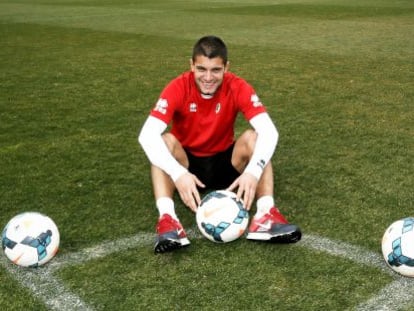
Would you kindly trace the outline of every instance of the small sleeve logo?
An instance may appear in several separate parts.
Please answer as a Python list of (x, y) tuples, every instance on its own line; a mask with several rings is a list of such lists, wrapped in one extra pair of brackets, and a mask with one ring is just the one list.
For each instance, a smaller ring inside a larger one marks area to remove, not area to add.
[(154, 111), (157, 111), (165, 115), (167, 111), (168, 105), (168, 103), (166, 99), (160, 98), (157, 102), (155, 106)]
[(258, 94), (254, 94), (250, 97), (252, 98), (250, 99), (252, 103), (253, 107), (259, 107), (263, 106), (263, 105), (258, 96), (256, 95)]

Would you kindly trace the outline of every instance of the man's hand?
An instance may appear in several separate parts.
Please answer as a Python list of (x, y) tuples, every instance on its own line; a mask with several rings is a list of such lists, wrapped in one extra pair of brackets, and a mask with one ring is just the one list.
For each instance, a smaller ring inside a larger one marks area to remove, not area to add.
[(255, 176), (249, 173), (242, 173), (227, 189), (228, 191), (232, 191), (237, 188), (237, 192), (236, 194), (238, 199), (243, 198), (244, 203), (247, 210), (250, 210), (252, 204), (255, 197), (256, 190), (258, 182), (258, 181)]
[(187, 172), (182, 175), (175, 181), (175, 185), (183, 203), (187, 206), (194, 212), (196, 212), (198, 207), (201, 202), (200, 195), (198, 191), (197, 186), (204, 188), (205, 186), (195, 175)]

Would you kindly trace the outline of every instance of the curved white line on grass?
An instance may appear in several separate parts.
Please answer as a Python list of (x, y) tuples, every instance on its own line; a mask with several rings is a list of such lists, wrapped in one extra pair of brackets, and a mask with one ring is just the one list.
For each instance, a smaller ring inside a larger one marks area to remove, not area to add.
[(385, 311), (400, 310), (413, 304), (414, 296), (414, 285), (413, 280), (401, 277), (401, 278), (391, 283), (382, 289), (377, 295), (366, 302), (360, 305), (355, 309), (358, 311)]
[(304, 235), (298, 245), (302, 244), (308, 248), (312, 249), (333, 255), (345, 258), (364, 265), (371, 266), (381, 269), (383, 272), (394, 275), (394, 274), (386, 265), (381, 255), (377, 253), (368, 251), (360, 247), (342, 242), (336, 241), (319, 236), (315, 235)]
[(83, 249), (77, 252), (62, 255), (58, 256), (52, 261), (48, 264), (49, 269), (58, 269), (65, 265), (78, 264), (94, 259), (101, 258), (117, 252), (138, 247), (149, 244), (154, 242), (155, 234), (144, 233), (140, 233), (133, 236), (112, 241), (107, 241), (97, 245)]
[[(15, 279), (33, 292), (34, 296), (43, 301), (49, 309), (62, 311), (71, 310), (93, 310), (93, 307), (89, 306), (76, 295), (69, 291), (53, 273), (64, 266), (80, 264), (94, 259), (101, 258), (120, 251), (153, 244), (156, 234), (140, 233), (130, 237), (104, 242), (95, 246), (89, 247), (77, 252), (59, 255), (46, 265), (37, 269), (25, 269), (12, 265), (3, 255), (0, 262)], [(314, 235), (304, 235), (297, 245), (336, 256), (351, 260), (357, 263), (380, 269), (382, 272), (390, 274), (397, 279), (384, 288), (374, 297), (357, 307), (357, 311), (396, 310), (409, 305), (414, 299), (414, 280), (400, 277), (387, 267), (381, 255), (375, 252), (367, 251), (360, 247)], [(191, 239), (197, 239), (201, 237), (200, 233), (195, 229), (188, 229), (187, 233)]]
[(66, 289), (64, 285), (56, 277), (55, 278), (46, 264), (44, 267), (34, 268), (23, 268), (15, 265), (8, 261), (5, 256), (1, 256), (1, 264), (20, 284), (29, 289), (36, 298), (44, 303), (50, 310), (69, 311), (84, 311), (93, 310), (76, 295)]
[(367, 251), (360, 247), (341, 242), (335, 241), (322, 237), (314, 235), (305, 235), (302, 240), (298, 245), (302, 245), (308, 248), (348, 259), (360, 264), (378, 268), (383, 272), (391, 275), (397, 279), (385, 287), (374, 297), (356, 307), (356, 311), (387, 311), (400, 310), (411, 305), (414, 300), (414, 280), (400, 276), (387, 267), (387, 266), (381, 254)]
[(56, 256), (50, 263), (38, 268), (27, 268), (19, 267), (9, 262), (5, 256), (1, 256), (0, 262), (11, 275), (21, 284), (29, 289), (33, 294), (37, 298), (45, 304), (50, 310), (63, 311), (84, 311), (93, 310), (93, 308), (85, 303), (76, 295), (68, 290), (53, 273), (63, 266), (80, 264), (96, 258), (104, 257), (116, 252), (141, 246), (154, 242), (155, 234), (141, 233), (127, 238), (122, 238), (118, 240), (105, 242), (92, 247), (86, 248), (78, 252)]

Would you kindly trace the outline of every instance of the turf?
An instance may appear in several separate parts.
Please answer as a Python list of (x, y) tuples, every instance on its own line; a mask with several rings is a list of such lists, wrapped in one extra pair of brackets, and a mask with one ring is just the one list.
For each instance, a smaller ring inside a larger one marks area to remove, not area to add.
[[(380, 254), (380, 240), (385, 229), (393, 220), (412, 215), (414, 180), (412, 176), (414, 153), (414, 87), (414, 4), (410, 1), (373, 0), (353, 1), (330, 0), (276, 1), (118, 1), (58, 0), (52, 1), (0, 0), (0, 208), (0, 223), (4, 224), (17, 213), (29, 210), (44, 212), (55, 220), (61, 232), (61, 256), (90, 246), (142, 232), (153, 233), (157, 215), (152, 196), (148, 162), (137, 142), (137, 133), (163, 87), (169, 80), (188, 68), (192, 45), (202, 35), (215, 33), (228, 43), (232, 71), (251, 82), (266, 105), (280, 133), (280, 139), (274, 160), (276, 198), (286, 217), (301, 226), (305, 234), (315, 234), (361, 247)], [(67, 287), (97, 309), (114, 310), (179, 308), (234, 309), (333, 310), (350, 309), (372, 297), (391, 280), (381, 271), (296, 246), (269, 246), (241, 240), (225, 246), (217, 246), (205, 240), (196, 240), (187, 251), (162, 257), (154, 256), (149, 245), (64, 269), (58, 273)], [(8, 309), (39, 309), (43, 306), (6, 273), (1, 272), (0, 298)], [(185, 228), (194, 226), (193, 214), (176, 199), (177, 210)], [(239, 119), (237, 133), (246, 128), (245, 122)], [(25, 293), (16, 296), (16, 289)]]
[[(111, 309), (114, 305), (119, 310), (130, 310), (136, 308), (152, 310), (250, 310), (258, 308), (265, 310), (340, 310), (351, 309), (358, 301), (389, 281), (388, 277), (378, 277), (378, 270), (355, 265), (351, 262), (322, 254), (310, 253), (299, 247), (279, 246), (264, 244), (254, 246), (250, 241), (240, 241), (227, 245), (214, 245), (196, 239), (191, 247), (178, 254), (170, 254), (155, 257), (148, 249), (137, 249), (115, 255), (112, 259), (118, 263), (115, 267), (112, 261), (106, 259), (91, 261), (84, 265), (64, 269), (60, 275), (75, 291), (79, 291), (86, 301), (100, 309)], [(243, 256), (243, 263), (240, 256), (235, 256), (235, 251)], [(345, 281), (344, 274), (349, 274)]]

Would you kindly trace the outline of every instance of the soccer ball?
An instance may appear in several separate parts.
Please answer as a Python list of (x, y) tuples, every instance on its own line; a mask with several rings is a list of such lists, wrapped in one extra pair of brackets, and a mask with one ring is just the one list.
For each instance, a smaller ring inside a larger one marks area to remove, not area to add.
[(383, 236), (382, 241), (382, 252), (387, 265), (392, 269), (403, 276), (414, 277), (414, 217), (407, 217), (394, 222), (388, 227)]
[(244, 204), (241, 200), (237, 200), (236, 194), (232, 192), (224, 190), (212, 191), (204, 197), (196, 213), (196, 219), (198, 227), (202, 234), (208, 239), (214, 242), (220, 243), (224, 243), (233, 241), (240, 237), (246, 230), (248, 223), (248, 211), (245, 209)]
[(2, 247), (5, 254), (11, 261), (17, 265), (27, 267), (36, 267), (44, 264), (54, 257), (58, 250), (60, 239), (60, 235), (57, 227), (52, 219), (40, 213), (34, 212), (26, 212), (17, 215), (10, 220), (5, 227), (2, 233)]

